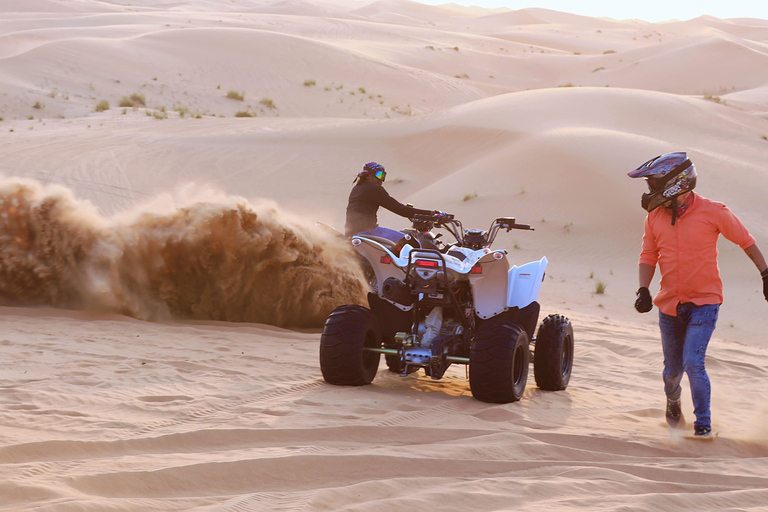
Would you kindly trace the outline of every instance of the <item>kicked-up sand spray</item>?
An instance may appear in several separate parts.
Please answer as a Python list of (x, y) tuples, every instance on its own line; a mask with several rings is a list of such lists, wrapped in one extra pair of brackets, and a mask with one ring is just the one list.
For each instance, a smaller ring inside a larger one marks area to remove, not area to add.
[(203, 190), (185, 191), (183, 199), (162, 197), (138, 210), (107, 219), (99, 215), (89, 202), (77, 200), (69, 189), (57, 186), (43, 186), (36, 181), (0, 178), (0, 306), (46, 306), (118, 313), (145, 320), (195, 319), (265, 323), (282, 327), (320, 327), (329, 313), (340, 304), (365, 304), (366, 283), (351, 248), (343, 238), (280, 211), (274, 204), (250, 205), (248, 201)]

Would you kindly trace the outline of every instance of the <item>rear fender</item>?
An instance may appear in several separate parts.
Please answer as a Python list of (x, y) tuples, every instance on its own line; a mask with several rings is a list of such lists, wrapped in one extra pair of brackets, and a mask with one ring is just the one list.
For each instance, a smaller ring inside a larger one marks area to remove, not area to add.
[(505, 256), (497, 260), (492, 252), (481, 258), (478, 263), (482, 269), (482, 274), (469, 274), (476, 315), (482, 319), (490, 318), (506, 310), (507, 306), (509, 264)]
[[(407, 264), (407, 260), (397, 257), (383, 245), (373, 240), (357, 236), (352, 238), (361, 242), (359, 245), (353, 245), (357, 252), (367, 259), (371, 265), (375, 274), (378, 283), (383, 283), (388, 277), (394, 277), (400, 280), (404, 280), (406, 272), (397, 265)], [(389, 256), (391, 263), (381, 263), (382, 256)]]
[(513, 266), (508, 273), (508, 294), (506, 303), (507, 307), (516, 307), (521, 309), (538, 300), (540, 289), (548, 262), (545, 256), (541, 260), (528, 263), (519, 267)]

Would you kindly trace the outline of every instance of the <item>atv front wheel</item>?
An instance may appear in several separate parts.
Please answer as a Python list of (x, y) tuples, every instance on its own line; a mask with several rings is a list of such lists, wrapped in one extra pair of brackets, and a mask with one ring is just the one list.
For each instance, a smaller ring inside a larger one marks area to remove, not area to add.
[(354, 304), (337, 307), (326, 320), (321, 337), (319, 358), (322, 374), (326, 382), (336, 385), (360, 386), (370, 384), (375, 377), (379, 364), (381, 353), (363, 350), (366, 348), (381, 348), (381, 336), (377, 318), (369, 309)]
[(571, 375), (574, 349), (573, 330), (570, 320), (563, 316), (554, 314), (546, 317), (542, 322), (539, 328), (535, 344), (534, 355), (534, 374), (537, 385), (541, 389), (554, 391), (566, 389)]
[(470, 352), (469, 375), (470, 386), (473, 396), (480, 401), (494, 403), (507, 403), (519, 400), (522, 396), (526, 386), (529, 363), (529, 339), (524, 329), (518, 325), (504, 320), (482, 322), (477, 332)]

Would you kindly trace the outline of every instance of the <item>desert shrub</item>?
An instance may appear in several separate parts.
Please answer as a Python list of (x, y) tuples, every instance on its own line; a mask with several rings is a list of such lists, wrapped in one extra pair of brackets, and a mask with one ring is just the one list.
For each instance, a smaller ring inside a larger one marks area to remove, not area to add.
[(465, 201), (465, 202), (477, 197), (479, 195), (476, 193), (469, 193), (464, 196), (463, 201)]
[(146, 106), (146, 100), (144, 96), (144, 95), (138, 93), (134, 93), (130, 95), (130, 100), (134, 102), (135, 105), (140, 106)]
[(235, 117), (242, 118), (256, 117), (253, 114), (248, 111), (238, 111), (237, 113), (236, 111)]
[(230, 99), (233, 99), (239, 101), (244, 101), (244, 97), (245, 93), (232, 90), (231, 90), (227, 92), (226, 97)]
[(303, 85), (307, 87), (315, 86), (316, 85), (316, 81), (311, 79), (306, 79), (308, 80), (304, 80)]
[(128, 97), (124, 96), (120, 101), (118, 106), (125, 107), (136, 108), (140, 106), (146, 106), (146, 100), (144, 95), (137, 93), (133, 93)]
[(606, 284), (599, 280), (596, 283), (595, 289), (595, 293), (598, 294), (604, 294), (605, 291), (607, 286)]
[(95, 111), (98, 112), (102, 112), (108, 110), (109, 110), (110, 106), (108, 101), (106, 100), (101, 100), (96, 104)]
[(273, 110), (277, 108), (273, 100), (272, 100), (268, 98), (262, 98), (259, 103), (264, 106), (268, 108)]
[(37, 101), (33, 106), (33, 108), (37, 109), (41, 109), (44, 108), (44, 104), (40, 103), (42, 102)]

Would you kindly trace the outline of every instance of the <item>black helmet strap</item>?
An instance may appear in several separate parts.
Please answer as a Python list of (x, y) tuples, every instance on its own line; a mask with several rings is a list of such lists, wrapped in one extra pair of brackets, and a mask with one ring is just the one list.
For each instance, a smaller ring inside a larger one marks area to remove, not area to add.
[(672, 219), (671, 223), (674, 227), (677, 217), (677, 206), (678, 201), (676, 196), (672, 201), (671, 207), (672, 211)]

